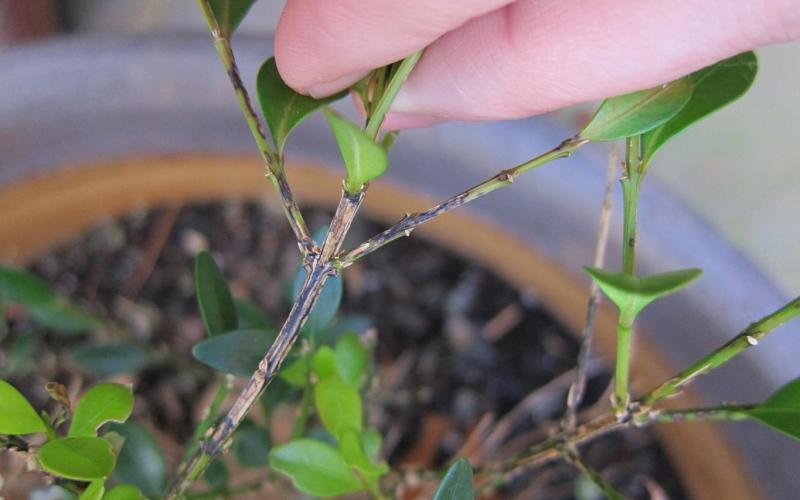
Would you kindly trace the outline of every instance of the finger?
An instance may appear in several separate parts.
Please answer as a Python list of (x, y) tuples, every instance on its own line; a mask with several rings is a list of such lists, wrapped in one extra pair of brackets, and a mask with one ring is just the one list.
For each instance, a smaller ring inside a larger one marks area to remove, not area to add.
[[(672, 0), (668, 1), (596, 0), (520, 0), (510, 5), (472, 21), (437, 40), (425, 53), (398, 96), (392, 109), (396, 112), (450, 119), (476, 120), (523, 117), (582, 102), (650, 87), (679, 77), (724, 58), (755, 47), (800, 36), (800, 11), (795, 0)], [(407, 120), (400, 126), (389, 115), (387, 125), (400, 127), (414, 125)]]
[(398, 60), (426, 46), (443, 34), (460, 26), (469, 20), (508, 4), (511, 0), (289, 0), (282, 13), (276, 33), (275, 52), (277, 65), (283, 79), (297, 91), (318, 96), (332, 93), (345, 88), (359, 79), (370, 70)]

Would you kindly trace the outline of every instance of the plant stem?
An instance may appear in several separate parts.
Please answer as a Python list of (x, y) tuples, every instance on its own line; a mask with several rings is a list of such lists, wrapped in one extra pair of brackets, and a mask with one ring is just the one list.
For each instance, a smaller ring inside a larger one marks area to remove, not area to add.
[(405, 216), (396, 224), (337, 258), (333, 265), (341, 269), (351, 265), (359, 259), (371, 253), (385, 245), (403, 236), (409, 236), (416, 227), (442, 214), (476, 199), (507, 185), (512, 184), (518, 175), (554, 160), (567, 157), (586, 143), (585, 139), (571, 138), (564, 141), (557, 147), (537, 157), (515, 167), (502, 171), (489, 179), (422, 212)]
[(273, 150), (266, 138), (263, 127), (250, 101), (248, 93), (243, 83), (231, 48), (230, 41), (222, 32), (210, 6), (209, 0), (197, 0), (198, 5), (205, 19), (213, 38), (215, 48), (219, 58), (230, 79), (234, 89), (237, 101), (261, 155), (268, 172), (267, 176), (281, 200), (282, 207), (297, 240), (301, 251), (304, 256), (316, 250), (316, 244), (310, 236), (304, 219), (286, 179), (282, 159)]
[(625, 412), (630, 402), (630, 397), (628, 389), (630, 362), (630, 357), (632, 345), (632, 339), (633, 331), (632, 322), (627, 320), (627, 318), (622, 318), (623, 314), (621, 312), (617, 328), (617, 344), (615, 365), (613, 406), (616, 412), (621, 415)]
[(298, 337), (301, 329), (318, 298), (326, 280), (337, 272), (329, 260), (340, 248), (345, 235), (351, 224), (364, 197), (363, 192), (353, 196), (343, 192), (339, 205), (319, 254), (311, 260), (311, 270), (307, 275), (297, 298), (278, 336), (226, 416), (214, 430), (211, 435), (192, 456), (170, 487), (166, 498), (178, 498), (182, 496), (193, 480), (203, 472), (212, 458), (219, 454), (228, 443), (232, 434), (275, 375)]
[(622, 180), (624, 207), (623, 246), (623, 272), (630, 275), (635, 275), (635, 250), (637, 234), (637, 224), (640, 186), (641, 182), (640, 169), (640, 144), (641, 140), (640, 135), (626, 139), (626, 151), (625, 174)]
[(365, 133), (374, 139), (377, 139), (381, 126), (390, 107), (392, 102), (410, 73), (422, 55), (423, 50), (419, 50), (401, 61), (392, 75), (389, 83), (379, 98), (369, 118), (365, 129)]
[(617, 500), (624, 500), (624, 496), (617, 492), (610, 483), (603, 479), (599, 472), (594, 469), (584, 462), (574, 449), (565, 447), (562, 452), (566, 460), (593, 482), (603, 493), (608, 499)]
[(642, 399), (642, 405), (648, 407), (665, 398), (676, 394), (685, 386), (701, 375), (707, 374), (727, 362), (735, 356), (756, 345), (769, 333), (786, 322), (800, 316), (800, 296), (796, 298), (772, 313), (753, 323), (731, 340), (713, 352), (693, 364), (676, 375), (645, 394)]
[(648, 412), (642, 417), (634, 421), (635, 425), (645, 425), (655, 422), (667, 423), (676, 422), (702, 420), (713, 420), (736, 421), (748, 418), (744, 411), (753, 408), (753, 405), (746, 405), (730, 406), (726, 405), (717, 407), (703, 408), (673, 409), (656, 410)]
[[(593, 279), (590, 285), (589, 297), (584, 325), (582, 333), (582, 339), (575, 371), (575, 378), (569, 389), (567, 396), (565, 413), (561, 423), (562, 429), (570, 430), (575, 429), (577, 410), (583, 400), (587, 379), (587, 369), (593, 334), (594, 319), (601, 296), (599, 287)], [(612, 209), (614, 181), (617, 171), (618, 156), (615, 149), (609, 154), (608, 169), (606, 183), (598, 228), (598, 233), (593, 264), (594, 268), (602, 268), (604, 264)]]

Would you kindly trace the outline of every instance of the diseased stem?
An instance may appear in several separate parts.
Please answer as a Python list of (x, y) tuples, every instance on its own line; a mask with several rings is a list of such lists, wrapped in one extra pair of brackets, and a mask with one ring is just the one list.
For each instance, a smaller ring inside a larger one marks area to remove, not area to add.
[[(569, 389), (567, 396), (565, 414), (561, 422), (562, 429), (571, 430), (575, 428), (577, 410), (583, 400), (587, 379), (587, 369), (593, 334), (594, 319), (601, 296), (599, 287), (593, 279), (590, 285), (590, 290), (582, 336), (575, 372), (575, 378)], [(604, 264), (612, 209), (614, 180), (617, 172), (618, 155), (615, 148), (609, 153), (608, 170), (598, 229), (598, 234), (593, 264), (594, 268), (602, 268)]]
[(197, 0), (198, 5), (205, 19), (213, 38), (215, 48), (219, 58), (229, 77), (234, 88), (237, 101), (261, 155), (268, 172), (267, 176), (281, 200), (282, 207), (300, 247), (301, 252), (305, 256), (316, 249), (316, 245), (310, 235), (304, 219), (286, 179), (282, 159), (273, 149), (268, 142), (261, 122), (253, 107), (246, 89), (242, 81), (231, 47), (229, 39), (224, 36), (214, 15), (208, 0)]
[(705, 408), (669, 409), (651, 411), (634, 421), (635, 425), (645, 425), (655, 422), (665, 423), (700, 420), (713, 420), (736, 421), (748, 418), (744, 411), (751, 409), (756, 405), (739, 405), (735, 406), (725, 405), (724, 406)]
[(788, 321), (800, 316), (800, 297), (797, 297), (787, 304), (770, 314), (751, 324), (743, 331), (727, 343), (645, 394), (641, 400), (643, 405), (648, 407), (663, 399), (676, 394), (685, 386), (698, 377), (712, 371), (748, 349), (758, 344), (767, 334)]
[(459, 194), (454, 196), (423, 212), (408, 215), (404, 217), (396, 224), (337, 258), (333, 265), (341, 269), (348, 267), (361, 258), (371, 253), (385, 245), (403, 236), (409, 236), (416, 227), (442, 214), (483, 196), (513, 182), (518, 175), (554, 160), (567, 157), (588, 141), (582, 139), (572, 138), (566, 140), (555, 148), (537, 157), (512, 168), (502, 171), (489, 179)]

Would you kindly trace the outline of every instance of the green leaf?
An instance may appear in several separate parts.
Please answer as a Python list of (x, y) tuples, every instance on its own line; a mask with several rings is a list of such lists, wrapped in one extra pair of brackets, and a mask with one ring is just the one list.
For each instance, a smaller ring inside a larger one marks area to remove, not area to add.
[(103, 496), (105, 492), (105, 478), (92, 481), (86, 489), (82, 492), (78, 498), (80, 500), (100, 500)]
[(117, 483), (123, 483), (133, 485), (139, 488), (147, 497), (158, 498), (163, 494), (167, 479), (165, 459), (156, 441), (146, 429), (133, 422), (127, 422), (123, 424), (115, 424), (110, 428), (124, 437), (125, 441), (118, 455), (117, 464), (113, 476)]
[(42, 432), (47, 432), (47, 427), (43, 420), (22, 394), (10, 384), (4, 380), (0, 380), (0, 434), (13, 435), (18, 435)]
[(208, 484), (213, 488), (217, 490), (226, 490), (228, 487), (230, 479), (229, 471), (223, 457), (219, 456), (212, 460), (205, 472), (203, 477)]
[(446, 474), (434, 495), (433, 500), (461, 500), (474, 499), (473, 480), (472, 469), (467, 459), (461, 458), (450, 466)]
[(361, 384), (365, 376), (368, 362), (368, 354), (356, 333), (348, 333), (341, 336), (336, 342), (335, 347), (336, 366), (342, 379), (347, 383), (357, 389)]
[(145, 497), (139, 489), (132, 485), (126, 484), (122, 484), (114, 487), (103, 496), (103, 500), (144, 500)]
[(68, 437), (48, 441), (38, 452), (37, 457), (42, 467), (50, 473), (69, 479), (84, 481), (89, 481), (106, 477), (114, 470), (115, 458), (110, 444), (105, 439), (94, 437)]
[(323, 346), (315, 353), (312, 362), (313, 369), (319, 380), (323, 380), (333, 376), (338, 377), (339, 375), (335, 353), (329, 346)]
[(91, 316), (83, 312), (65, 299), (52, 293), (45, 282), (30, 272), (14, 267), (0, 266), (0, 295), (10, 301), (24, 305), (33, 319), (41, 325), (63, 333), (78, 333), (93, 329), (97, 324), (97, 320)]
[(346, 463), (356, 468), (364, 475), (370, 477), (379, 477), (387, 473), (389, 469), (388, 464), (382, 462), (374, 464), (366, 451), (361, 433), (354, 429), (348, 429), (340, 436), (339, 445), (343, 457)]
[(270, 435), (268, 431), (249, 420), (245, 420), (236, 431), (233, 438), (232, 449), (237, 461), (242, 467), (249, 468), (263, 467), (267, 465), (271, 443)]
[[(339, 308), (343, 293), (343, 284), (341, 276), (339, 275), (328, 278), (318, 299), (310, 313), (303, 328), (303, 332), (313, 344), (317, 344), (334, 318)], [(298, 296), (304, 280), (306, 271), (301, 265), (295, 275), (294, 290), (294, 299)]]
[(338, 439), (345, 430), (352, 428), (362, 430), (362, 406), (361, 399), (357, 391), (337, 377), (333, 377), (321, 381), (314, 387), (314, 399), (317, 412), (323, 424)]
[(308, 363), (305, 358), (298, 358), (282, 367), (278, 373), (279, 377), (293, 387), (305, 387), (308, 383), (308, 372), (307, 367)]
[(606, 99), (601, 104), (587, 126), (578, 134), (582, 138), (595, 142), (617, 140), (642, 134), (662, 124), (677, 114), (688, 102), (692, 94), (692, 83), (688, 76), (666, 84), (648, 89)]
[(330, 110), (326, 110), (325, 114), (341, 154), (347, 174), (345, 181), (345, 189), (349, 194), (354, 195), (360, 192), (364, 184), (383, 175), (388, 165), (388, 159), (385, 150), (355, 125)]
[(699, 277), (703, 272), (699, 269), (688, 269), (657, 274), (645, 277), (636, 277), (621, 273), (610, 272), (595, 268), (584, 267), (585, 272), (590, 275), (606, 295), (619, 309), (622, 314), (627, 314), (631, 321), (650, 303), (656, 299), (678, 291)]
[(692, 96), (686, 105), (670, 120), (642, 136), (642, 148), (643, 164), (648, 164), (656, 152), (670, 139), (692, 124), (733, 102), (747, 92), (755, 79), (758, 67), (757, 59), (753, 52), (747, 52), (724, 60), (700, 70), (690, 75), (693, 86)]
[(94, 386), (83, 396), (76, 406), (68, 433), (68, 437), (88, 437), (95, 436), (100, 426), (107, 422), (125, 422), (129, 417), (133, 408), (133, 395), (130, 386), (113, 383), (102, 383)]
[(195, 345), (192, 350), (194, 357), (205, 364), (215, 369), (241, 377), (249, 377), (256, 369), (259, 363), (269, 348), (274, 337), (274, 333), (263, 330), (237, 330), (209, 338)]
[(261, 67), (258, 72), (256, 85), (259, 102), (271, 134), (277, 153), (282, 154), (286, 140), (293, 129), (305, 119), (323, 106), (332, 102), (344, 96), (347, 92), (343, 92), (321, 99), (317, 99), (297, 93), (284, 83), (277, 69), (274, 58), (269, 58)]
[(128, 342), (123, 342), (114, 344), (102, 344), (88, 343), (70, 350), (72, 355), (82, 368), (91, 374), (101, 376), (115, 375), (121, 373), (137, 373), (147, 366), (149, 359), (148, 351), (140, 345)]
[(297, 489), (314, 496), (327, 497), (341, 495), (361, 490), (361, 484), (354, 472), (347, 464), (339, 452), (330, 445), (311, 439), (298, 439), (273, 449), (270, 453), (270, 463), (271, 467), (289, 476)]
[(254, 329), (271, 330), (275, 329), (274, 323), (260, 307), (249, 300), (234, 298), (234, 302), (237, 313), (239, 327), (243, 329)]
[(743, 412), (749, 417), (755, 419), (768, 426), (794, 439), (800, 440), (800, 378), (796, 378), (781, 388), (759, 405)]
[(210, 7), (216, 19), (224, 38), (229, 38), (238, 27), (251, 7), (255, 2), (255, 0), (209, 0)]
[(366, 453), (371, 459), (375, 459), (381, 451), (382, 443), (382, 437), (378, 431), (374, 429), (365, 429), (360, 436)]
[(211, 255), (204, 250), (195, 257), (195, 285), (197, 300), (206, 329), (210, 336), (215, 336), (234, 330), (238, 327), (238, 314), (230, 291), (223, 275)]

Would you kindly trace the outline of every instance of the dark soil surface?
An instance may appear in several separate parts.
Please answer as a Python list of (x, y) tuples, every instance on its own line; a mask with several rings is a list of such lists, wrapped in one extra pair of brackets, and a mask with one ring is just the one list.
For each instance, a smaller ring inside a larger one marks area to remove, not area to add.
[[(387, 246), (346, 271), (342, 316), (351, 325), (362, 325), (366, 335), (376, 335), (377, 376), (369, 391), (368, 420), (384, 434), (384, 453), (392, 464), (415, 464), (428, 469), (443, 466), (458, 452), (479, 461), (500, 458), (543, 440), (560, 416), (578, 349), (575, 339), (539, 305), (534, 291), (520, 293), (486, 270), (418, 238), (407, 238)], [(65, 336), (45, 331), (33, 336), (42, 342), (22, 341), (35, 330), (22, 312), (9, 311), (9, 331), (0, 343), (2, 375), (24, 390), (39, 408), (49, 404), (43, 383), (56, 380), (76, 394), (93, 381), (68, 354), (73, 346), (125, 337), (148, 347), (157, 359), (137, 374), (127, 376), (136, 393), (135, 419), (155, 432), (173, 464), (212, 392), (215, 374), (191, 358), (191, 346), (205, 337), (195, 302), (191, 261), (198, 250), (209, 249), (228, 278), (234, 294), (260, 304), (278, 326), (288, 310), (287, 293), (297, 266), (297, 249), (286, 223), (271, 205), (229, 202), (222, 204), (162, 208), (102, 224), (74, 243), (37, 260), (31, 268), (59, 291), (123, 327), (88, 336)], [(605, 436), (583, 447), (582, 454), (620, 491), (630, 498), (684, 498), (684, 494), (665, 455), (649, 430), (639, 430)], [(496, 498), (553, 499), (597, 499), (568, 464), (555, 463), (520, 474)], [(610, 376), (599, 362), (590, 380), (587, 406), (602, 398)], [(363, 221), (353, 228), (352, 240), (368, 237), (382, 227)], [(329, 213), (318, 211), (306, 215), (312, 228), (326, 224)]]

